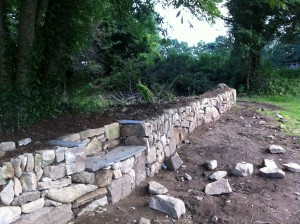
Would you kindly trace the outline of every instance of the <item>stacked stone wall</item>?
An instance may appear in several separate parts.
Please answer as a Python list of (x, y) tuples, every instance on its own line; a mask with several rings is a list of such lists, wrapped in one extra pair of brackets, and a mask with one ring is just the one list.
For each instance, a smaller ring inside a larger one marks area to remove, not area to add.
[[(175, 154), (179, 143), (183, 141), (187, 135), (197, 127), (203, 124), (216, 121), (221, 115), (235, 105), (237, 92), (233, 89), (226, 89), (215, 97), (196, 100), (183, 107), (165, 110), (163, 114), (155, 118), (141, 122), (123, 122), (110, 124), (96, 129), (89, 129), (84, 131), (63, 136), (58, 140), (53, 141), (57, 146), (31, 153), (25, 153), (2, 163), (0, 167), (0, 223), (48, 223), (66, 223), (73, 218), (74, 212), (83, 211), (91, 204), (102, 205), (109, 203), (115, 203), (129, 195), (133, 189), (148, 177), (153, 177), (162, 167), (164, 162), (171, 156)], [(108, 154), (111, 161), (108, 166), (102, 167), (97, 163)], [(3, 145), (2, 154), (15, 144), (5, 142), (0, 144), (0, 153)], [(120, 159), (118, 153), (114, 154), (117, 149), (122, 151), (127, 150), (134, 152)], [(133, 148), (137, 146), (144, 146), (141, 148)]]

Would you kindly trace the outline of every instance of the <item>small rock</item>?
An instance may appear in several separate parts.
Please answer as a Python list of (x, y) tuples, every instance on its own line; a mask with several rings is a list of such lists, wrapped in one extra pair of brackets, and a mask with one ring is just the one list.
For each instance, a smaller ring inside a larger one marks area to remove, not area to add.
[(22, 208), (22, 213), (31, 213), (36, 211), (44, 207), (45, 203), (45, 199), (43, 198), (41, 198), (35, 201), (30, 202), (26, 204), (22, 205), (21, 210)]
[(203, 199), (203, 197), (201, 196), (196, 196), (196, 198), (198, 201), (202, 201)]
[(3, 152), (12, 151), (16, 149), (16, 146), (14, 142), (1, 142), (0, 145), (0, 151), (5, 151)]
[(177, 152), (175, 154), (169, 157), (166, 161), (166, 166), (170, 169), (174, 171), (178, 170), (183, 164), (183, 162)]
[(31, 143), (32, 139), (31, 141), (31, 138), (26, 138), (18, 141), (18, 146), (22, 146), (27, 145), (30, 143)]
[(269, 135), (265, 137), (272, 140), (275, 140), (275, 137), (273, 135)]
[(159, 195), (166, 194), (168, 191), (169, 190), (162, 185), (161, 184), (154, 181), (150, 181), (149, 184), (149, 192), (150, 194)]
[(35, 191), (33, 192), (28, 192), (24, 193), (21, 195), (17, 197), (15, 197), (13, 202), (12, 205), (21, 206), (28, 202), (29, 202), (37, 200), (41, 197), (41, 193), (39, 191)]
[(217, 180), (221, 180), (220, 179), (225, 177), (225, 175), (226, 177), (228, 173), (225, 171), (219, 171), (215, 172), (208, 176), (210, 177), (207, 177), (211, 180), (215, 180), (213, 181)]
[(58, 202), (48, 199), (46, 199), (45, 202), (45, 206), (52, 206), (57, 207), (62, 205), (62, 203)]
[(280, 178), (284, 178), (285, 174), (281, 169), (277, 168), (275, 169), (267, 167), (264, 167), (259, 170), (262, 175), (263, 176), (267, 178), (274, 178), (272, 179)]
[(267, 123), (266, 121), (262, 120), (258, 122), (259, 125), (263, 125)]
[(217, 221), (218, 223), (218, 217), (217, 216), (213, 216), (212, 221), (216, 223)]
[(205, 193), (211, 195), (218, 195), (222, 194), (231, 193), (232, 191), (232, 189), (227, 179), (223, 179), (223, 178), (219, 180), (212, 183), (207, 184), (205, 188)]
[(275, 154), (280, 154), (285, 152), (285, 150), (282, 146), (276, 145), (271, 145), (269, 148), (270, 153)]
[(21, 193), (22, 195), (23, 190), (22, 192), (22, 187), (21, 183), (18, 178), (14, 177), (14, 194), (16, 197), (20, 195)]
[(143, 217), (141, 217), (138, 224), (151, 224), (151, 221), (150, 220)]
[(249, 128), (251, 128), (251, 125), (249, 124), (245, 124), (244, 127)]
[(244, 162), (240, 162), (242, 163), (238, 163), (235, 167), (232, 172), (232, 174), (236, 176), (245, 177), (251, 175), (253, 172), (253, 164), (248, 163)]
[(212, 170), (211, 171), (216, 169), (217, 167), (217, 160), (211, 160), (209, 161), (208, 161), (205, 163), (208, 170)]
[(98, 207), (102, 207), (106, 205), (107, 203), (108, 205), (108, 201), (106, 196), (102, 198), (94, 201), (89, 204), (81, 210), (78, 214), (78, 216), (80, 216), (87, 212), (91, 212), (98, 208)]
[(7, 206), (3, 207), (0, 207), (0, 223), (3, 224), (7, 224), (12, 223), (20, 218), (21, 212), (21, 208), (16, 206)]
[(169, 196), (163, 195), (155, 195), (150, 198), (149, 207), (156, 210), (160, 211), (169, 215), (170, 217), (178, 219), (184, 214), (186, 213), (186, 210), (184, 202), (181, 200), (180, 199)]
[(265, 159), (264, 158), (263, 165), (263, 166), (267, 167), (271, 169), (277, 169), (278, 168), (276, 164), (273, 160)]
[(300, 165), (295, 163), (286, 163), (288, 164), (283, 164), (284, 167), (288, 170), (294, 172), (300, 172)]
[(0, 195), (0, 199), (3, 205), (7, 205), (11, 204), (14, 198), (14, 183), (11, 179), (9, 182), (4, 188), (1, 192)]
[(283, 119), (283, 116), (279, 114), (276, 114), (276, 115), (279, 119)]
[(190, 174), (184, 173), (184, 178), (189, 181), (191, 181), (193, 179), (192, 176), (188, 175)]
[(77, 173), (72, 175), (72, 182), (76, 183), (93, 184), (95, 183), (95, 175), (96, 174), (85, 171), (82, 171), (84, 172)]
[(239, 119), (244, 120), (244, 117), (242, 116), (239, 117), (241, 118)]

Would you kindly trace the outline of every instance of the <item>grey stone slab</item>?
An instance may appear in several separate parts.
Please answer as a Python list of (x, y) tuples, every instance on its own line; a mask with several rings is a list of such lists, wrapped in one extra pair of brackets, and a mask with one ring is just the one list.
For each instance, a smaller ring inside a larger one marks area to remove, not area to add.
[(119, 120), (119, 122), (118, 120), (119, 124), (124, 125), (133, 125), (138, 124), (142, 124), (146, 121), (140, 120)]
[(75, 147), (82, 147), (86, 146), (86, 143), (82, 142), (75, 142), (60, 140), (51, 140), (47, 142), (50, 144), (56, 146), (66, 147), (70, 148)]
[(88, 157), (85, 162), (86, 170), (91, 171), (96, 171), (103, 168), (110, 166), (117, 162), (124, 160), (139, 153), (144, 151), (147, 148), (144, 146), (118, 146), (110, 151), (106, 154), (102, 156), (98, 155), (99, 156)]
[(173, 156), (169, 157), (166, 161), (166, 166), (170, 169), (174, 171), (178, 170), (181, 166), (182, 166), (183, 162), (178, 154), (179, 153), (175, 153)]

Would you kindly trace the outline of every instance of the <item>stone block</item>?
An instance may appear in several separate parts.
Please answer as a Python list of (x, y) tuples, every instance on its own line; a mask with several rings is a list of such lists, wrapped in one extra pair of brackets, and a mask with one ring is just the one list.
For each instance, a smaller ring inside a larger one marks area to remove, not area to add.
[(168, 189), (159, 183), (155, 181), (150, 181), (149, 184), (149, 193), (155, 195), (162, 195), (167, 193), (168, 191)]
[(33, 172), (24, 172), (20, 178), (20, 181), (22, 185), (22, 188), (23, 192), (34, 191), (37, 189), (37, 181), (36, 174)]
[(112, 181), (112, 178), (113, 174), (112, 170), (108, 170), (104, 169), (102, 170), (100, 170), (95, 173), (95, 182), (97, 186), (102, 187), (106, 187), (110, 185)]
[(72, 182), (76, 183), (93, 184), (95, 183), (95, 174), (93, 173), (88, 172), (84, 171), (83, 172), (77, 173), (72, 175)]
[(210, 161), (206, 161), (205, 164), (206, 168), (211, 171), (216, 169), (218, 164), (217, 160), (208, 160)]
[(14, 198), (13, 203), (12, 201), (12, 205), (19, 206), (21, 206), (27, 203), (28, 202), (34, 201), (39, 199), (41, 197), (41, 193), (38, 191), (35, 191), (31, 192), (26, 192), (19, 196)]
[(122, 173), (121, 169), (115, 169), (117, 170), (113, 170), (113, 179), (120, 179), (122, 177)]
[(280, 154), (285, 152), (285, 150), (282, 146), (276, 145), (271, 145), (269, 148), (270, 153), (275, 154)]
[(125, 139), (125, 144), (128, 145), (144, 146), (149, 147), (149, 142), (147, 138), (134, 136), (130, 136)]
[(0, 207), (0, 223), (3, 224), (8, 224), (12, 223), (16, 221), (20, 218), (21, 214), (21, 208), (16, 206), (6, 206), (4, 207)]
[[(13, 164), (10, 162), (3, 162), (3, 167), (2, 165), (3, 173), (2, 177), (5, 179), (13, 179), (14, 177), (14, 172), (15, 174)], [(1, 180), (1, 176), (0, 178)]]
[(220, 178), (219, 180), (212, 183), (206, 185), (205, 189), (205, 193), (209, 195), (218, 195), (230, 193), (232, 192), (232, 189), (227, 179)]
[(64, 161), (65, 157), (65, 152), (67, 149), (67, 147), (63, 147), (57, 146), (54, 148), (55, 154), (55, 161), (58, 163)]
[(146, 163), (149, 164), (156, 162), (156, 149), (153, 145), (152, 147), (146, 149)]
[(253, 174), (254, 168), (253, 169), (253, 164), (244, 162), (243, 162), (236, 164), (235, 168), (232, 170), (232, 174), (236, 176), (245, 177)]
[(56, 180), (62, 178), (66, 175), (66, 166), (63, 162), (62, 164), (60, 164), (56, 166), (48, 166), (44, 168), (44, 175), (45, 177), (49, 177), (53, 180)]
[(37, 172), (41, 170), (42, 170), (42, 156), (39, 154), (35, 154), (34, 160), (35, 164), (34, 171)]
[(85, 149), (84, 147), (79, 147), (75, 148), (70, 148), (65, 151), (66, 168), (67, 174), (68, 175), (70, 175), (76, 173), (81, 172), (85, 170), (85, 162), (86, 158)]
[(60, 137), (59, 139), (64, 141), (68, 141), (75, 142), (80, 140), (80, 134), (78, 133), (71, 133), (73, 134), (68, 134)]
[(144, 126), (141, 122), (140, 124), (128, 125), (121, 125), (120, 128), (120, 133), (121, 137), (135, 136), (139, 136), (142, 137), (146, 136)]
[(22, 213), (31, 213), (43, 208), (45, 204), (45, 199), (43, 198), (41, 198), (39, 199), (25, 204), (21, 206)]
[(22, 185), (18, 178), (14, 177), (14, 194), (16, 197), (20, 195), (20, 193), (21, 195), (23, 191), (22, 189)]
[(111, 184), (108, 188), (108, 198), (111, 203), (115, 203), (124, 198), (128, 196), (131, 192), (132, 188), (131, 182), (131, 178), (128, 174), (124, 174), (121, 178), (117, 180), (113, 180)]
[(141, 155), (136, 157), (134, 166), (133, 168), (135, 172), (135, 183), (137, 187), (141, 182), (145, 180), (146, 176), (146, 168), (145, 155), (143, 152)]
[(7, 151), (12, 151), (16, 149), (16, 146), (14, 142), (1, 142), (0, 145), (0, 151), (9, 152)]
[(76, 208), (90, 202), (101, 198), (105, 196), (107, 193), (108, 192), (106, 188), (99, 188), (94, 191), (86, 194), (80, 197), (73, 202), (72, 206), (75, 208)]
[(121, 169), (122, 173), (128, 173), (133, 167), (135, 161), (134, 157), (131, 157), (121, 162), (122, 164)]
[(45, 190), (53, 188), (61, 188), (71, 185), (72, 182), (70, 178), (64, 178), (54, 181), (52, 181), (38, 182), (38, 190)]
[(53, 150), (40, 150), (42, 151), (37, 151), (39, 152), (37, 153), (41, 155), (42, 163), (42, 167), (48, 166), (49, 165), (53, 163), (55, 159), (55, 151)]
[(186, 210), (184, 202), (181, 200), (180, 199), (169, 196), (163, 195), (155, 195), (157, 196), (153, 196), (150, 198), (149, 207), (151, 208), (167, 214), (168, 215), (173, 218), (178, 219), (184, 214), (186, 213)]
[(41, 209), (32, 213), (23, 215), (22, 216), (15, 224), (44, 224), (65, 224), (69, 222), (73, 218), (73, 214), (71, 208), (71, 204), (63, 204), (63, 205), (55, 207), (51, 206), (52, 207), (44, 207)]
[(14, 183), (11, 179), (9, 182), (3, 189), (0, 193), (0, 200), (3, 205), (10, 205), (12, 202), (14, 198)]
[(53, 188), (49, 189), (48, 193), (47, 193), (46, 197), (52, 200), (63, 203), (70, 203), (74, 201), (80, 197), (84, 195), (97, 189), (98, 187), (94, 185), (75, 184), (70, 186), (61, 188), (59, 189)]
[(178, 153), (175, 153), (175, 154), (166, 159), (166, 166), (170, 169), (174, 171), (178, 170), (181, 166), (183, 163), (183, 162), (179, 156)]
[(67, 175), (71, 175), (75, 173), (81, 172), (85, 170), (85, 161), (79, 161), (77, 162), (76, 162), (69, 164), (66, 165), (66, 171)]
[(116, 139), (120, 137), (120, 127), (119, 123), (111, 123), (113, 124), (106, 125), (104, 126), (105, 130), (105, 135), (107, 139)]
[(95, 137), (93, 138), (92, 138), (91, 142), (87, 144), (86, 149), (85, 147), (85, 151), (86, 155), (92, 155), (97, 153), (98, 152), (102, 151), (102, 143)]
[(104, 130), (105, 132), (104, 128), (99, 128), (97, 129), (88, 129), (79, 133), (80, 135), (80, 139), (82, 140), (93, 137), (104, 134)]
[(108, 140), (107, 144), (108, 142), (107, 149), (109, 150), (114, 148), (120, 145), (121, 141), (118, 139), (111, 139), (113, 140)]

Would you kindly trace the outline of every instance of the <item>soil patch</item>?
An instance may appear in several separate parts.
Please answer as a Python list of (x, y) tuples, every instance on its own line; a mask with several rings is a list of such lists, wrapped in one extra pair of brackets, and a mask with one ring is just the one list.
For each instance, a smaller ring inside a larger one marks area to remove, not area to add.
[[(292, 162), (300, 163), (300, 151), (299, 138), (286, 136), (273, 121), (255, 112), (259, 108), (275, 109), (267, 104), (239, 102), (237, 106), (221, 117), (219, 121), (213, 124), (199, 127), (188, 137), (192, 144), (180, 146), (179, 154), (185, 165), (177, 172), (163, 170), (153, 178), (148, 179), (133, 191), (129, 197), (113, 205), (109, 205), (98, 209), (93, 213), (75, 219), (75, 224), (88, 224), (137, 223), (141, 216), (150, 219), (152, 223), (176, 223), (180, 224), (193, 223), (206, 223), (247, 224), (251, 223), (258, 224), (275, 223), (298, 224), (300, 220), (300, 181), (299, 174), (286, 171), (285, 179), (267, 179), (260, 176), (258, 172), (264, 158), (273, 159), (281, 169), (283, 163)], [(255, 171), (253, 175), (248, 177), (235, 177), (230, 175), (226, 177), (233, 189), (233, 193), (220, 196), (209, 196), (204, 193), (205, 186), (209, 183), (208, 176), (213, 171), (208, 171), (203, 165), (205, 161), (215, 159), (219, 162), (217, 170), (229, 171), (239, 162), (244, 161), (254, 164)], [(168, 188), (170, 195), (182, 199), (185, 203), (188, 212), (178, 220), (174, 220), (162, 213), (149, 208), (148, 204), (150, 196), (147, 191), (147, 180), (155, 180)], [(271, 143), (283, 146), (288, 151), (284, 154), (276, 155), (268, 153), (267, 149)], [(185, 172), (194, 178), (190, 181), (181, 181)], [(267, 121), (263, 126), (258, 123), (262, 120)], [(275, 136), (273, 140), (267, 136)]]

